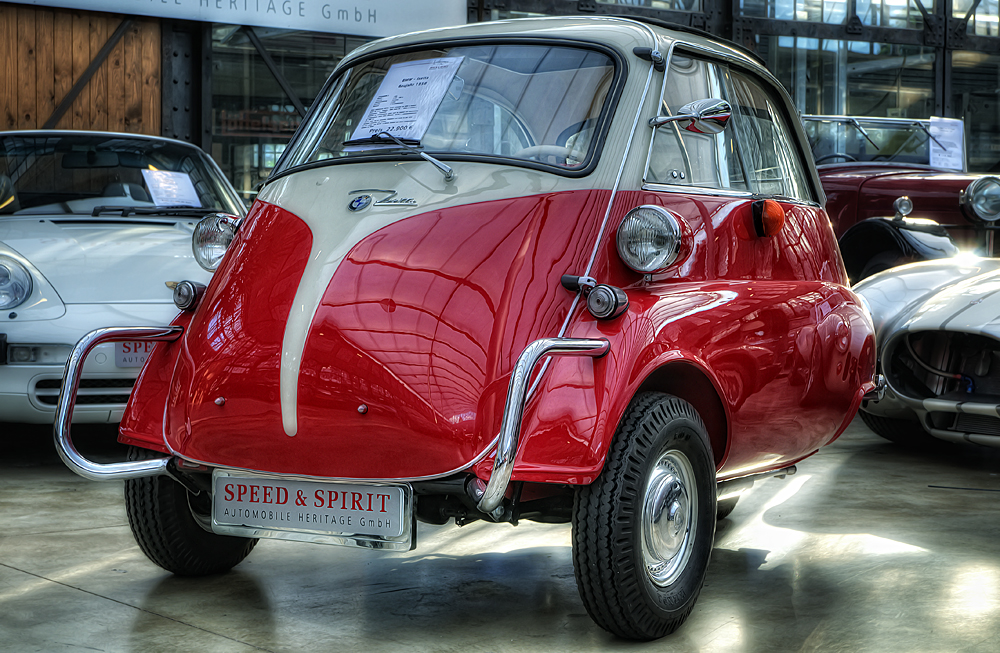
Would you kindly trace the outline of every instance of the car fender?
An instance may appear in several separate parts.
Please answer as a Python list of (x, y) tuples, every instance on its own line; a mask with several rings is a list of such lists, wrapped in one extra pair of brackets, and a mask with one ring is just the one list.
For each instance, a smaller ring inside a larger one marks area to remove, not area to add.
[(903, 218), (870, 218), (857, 223), (845, 232), (838, 241), (850, 279), (859, 281), (871, 273), (865, 268), (880, 256), (886, 265), (944, 258), (956, 255), (959, 249), (943, 227), (930, 220), (919, 220)]
[[(858, 300), (837, 284), (772, 282), (763, 292), (760, 282), (735, 282), (682, 283), (654, 292), (642, 288), (629, 289), (630, 309), (621, 318), (602, 323), (582, 311), (569, 333), (573, 338), (607, 338), (611, 351), (601, 359), (553, 358), (527, 406), (513, 480), (575, 484), (592, 483), (603, 467), (604, 457), (633, 396), (649, 389), (679, 396), (693, 404), (707, 425), (720, 478), (766, 471), (808, 455), (840, 434), (860, 404), (862, 386), (870, 383), (874, 368), (874, 340), (871, 325)], [(783, 424), (799, 414), (821, 426), (807, 436), (796, 433), (794, 445), (787, 442), (795, 424)], [(490, 475), (492, 455), (477, 464), (474, 470), (482, 479)], [(766, 451), (784, 451), (784, 456), (769, 456)], [(815, 304), (807, 305), (804, 297), (814, 297)]]

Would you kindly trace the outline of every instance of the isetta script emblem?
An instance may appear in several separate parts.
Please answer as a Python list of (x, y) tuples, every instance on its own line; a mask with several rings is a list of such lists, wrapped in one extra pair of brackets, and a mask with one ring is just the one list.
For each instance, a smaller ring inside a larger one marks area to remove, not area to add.
[[(351, 191), (349, 194), (363, 193), (352, 200), (348, 206), (349, 210), (355, 212), (360, 211), (366, 208), (370, 205), (379, 206), (391, 206), (398, 205), (417, 206), (415, 198), (397, 197), (398, 193), (394, 190), (376, 189), (360, 189)], [(387, 195), (373, 202), (373, 196), (367, 193), (383, 193)]]

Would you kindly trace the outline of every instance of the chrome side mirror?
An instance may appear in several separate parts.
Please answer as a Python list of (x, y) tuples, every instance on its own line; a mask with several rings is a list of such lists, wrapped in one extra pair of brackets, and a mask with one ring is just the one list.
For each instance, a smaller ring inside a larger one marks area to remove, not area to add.
[(681, 107), (678, 114), (673, 116), (658, 116), (649, 120), (649, 124), (653, 129), (674, 121), (687, 121), (681, 125), (683, 129), (697, 133), (708, 134), (718, 134), (724, 130), (732, 114), (732, 107), (727, 101), (716, 98), (708, 98), (691, 102)]

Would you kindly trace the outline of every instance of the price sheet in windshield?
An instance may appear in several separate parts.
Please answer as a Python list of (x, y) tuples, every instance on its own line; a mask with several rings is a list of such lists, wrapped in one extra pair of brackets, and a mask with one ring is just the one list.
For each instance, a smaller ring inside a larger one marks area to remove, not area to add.
[(387, 132), (398, 138), (419, 141), (425, 133), (464, 57), (448, 57), (397, 63), (390, 67), (352, 136), (352, 140), (365, 139), (383, 132)]

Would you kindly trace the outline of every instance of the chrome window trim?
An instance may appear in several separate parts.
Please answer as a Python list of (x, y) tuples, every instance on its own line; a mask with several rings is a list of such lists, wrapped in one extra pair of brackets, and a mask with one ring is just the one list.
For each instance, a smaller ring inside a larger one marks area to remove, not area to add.
[(765, 196), (748, 191), (720, 189), (697, 186), (689, 186), (666, 184), (654, 182), (644, 182), (641, 187), (642, 190), (662, 192), (672, 192), (708, 196), (713, 196), (750, 199)]

